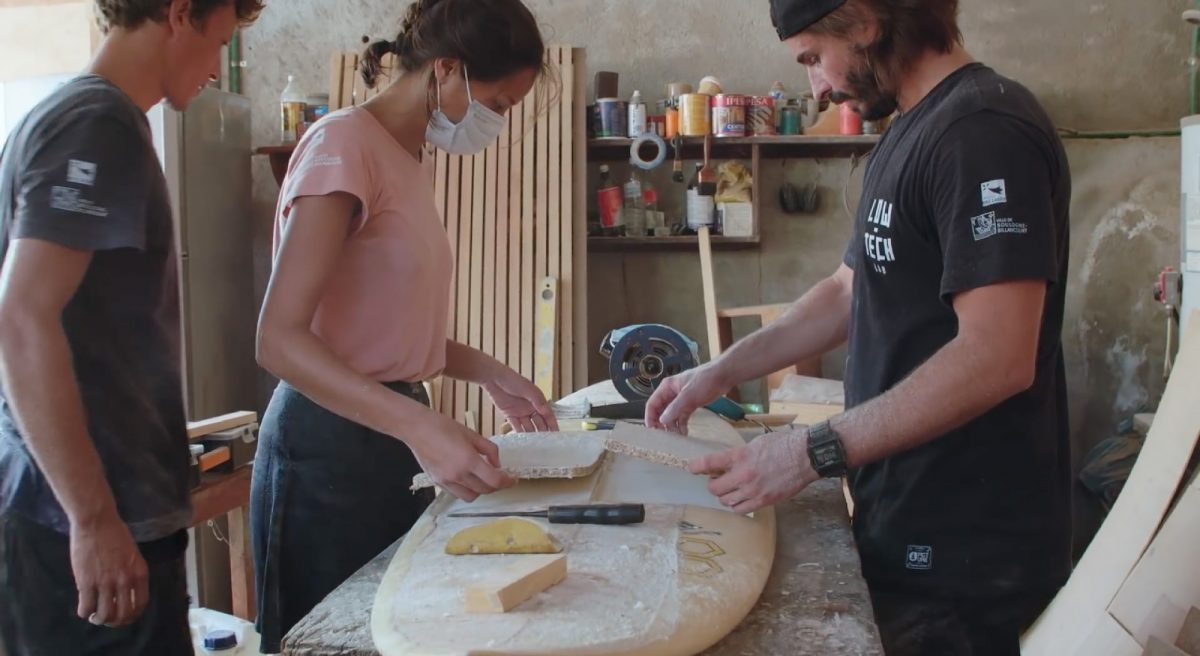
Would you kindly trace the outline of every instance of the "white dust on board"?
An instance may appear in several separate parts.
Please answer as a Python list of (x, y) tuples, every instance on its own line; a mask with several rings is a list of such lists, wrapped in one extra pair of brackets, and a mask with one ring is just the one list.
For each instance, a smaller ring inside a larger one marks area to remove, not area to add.
[[(511, 556), (446, 556), (439, 548), (420, 549), (414, 554), (408, 575), (397, 589), (392, 611), (394, 627), (415, 647), (431, 650), (505, 649), (549, 651), (590, 646), (618, 647), (670, 636), (679, 619), (678, 590), (673, 583), (679, 568), (677, 552), (679, 509), (666, 507), (648, 507), (646, 523), (632, 526), (581, 526), (543, 525), (563, 543), (568, 563), (567, 579), (506, 614), (468, 614), (463, 611), (463, 590), (504, 564)], [(426, 542), (432, 546), (442, 545), (452, 535), (469, 524), (461, 520), (442, 519)]]

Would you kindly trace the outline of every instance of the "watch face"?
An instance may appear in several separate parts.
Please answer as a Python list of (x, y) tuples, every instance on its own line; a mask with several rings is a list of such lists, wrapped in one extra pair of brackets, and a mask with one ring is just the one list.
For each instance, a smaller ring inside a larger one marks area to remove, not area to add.
[(831, 445), (822, 445), (815, 450), (815, 455), (817, 462), (817, 469), (819, 470), (831, 465), (836, 464), (838, 460), (838, 455), (835, 448), (831, 448)]

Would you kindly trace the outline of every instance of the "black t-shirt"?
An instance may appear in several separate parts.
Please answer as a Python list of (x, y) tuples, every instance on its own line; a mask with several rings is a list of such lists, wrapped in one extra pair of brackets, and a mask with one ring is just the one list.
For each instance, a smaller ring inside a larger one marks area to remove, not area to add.
[[(147, 118), (124, 93), (101, 77), (89, 75), (71, 80), (37, 105), (11, 134), (0, 158), (0, 266), (13, 239), (39, 239), (94, 253), (79, 288), (64, 310), (63, 321), (87, 418), (87, 428), (102, 461), (120, 513), (138, 542), (148, 542), (169, 536), (190, 524), (187, 436), (180, 372), (179, 328), (180, 312), (172, 210)], [(62, 533), (68, 530), (67, 518), (19, 433), (5, 391), (0, 388), (0, 511), (15, 511)]]
[(950, 594), (989, 595), (1063, 583), (1070, 571), (1070, 482), (1068, 426), (1061, 334), (1068, 257), (1070, 178), (1064, 148), (1047, 115), (1027, 89), (980, 64), (970, 64), (950, 75), (910, 111), (896, 119), (876, 147), (867, 169), (854, 234), (843, 261), (855, 271), (846, 380), (847, 405), (859, 405), (889, 390), (955, 337), (959, 326), (951, 302), (956, 293), (1006, 281), (1044, 279), (1047, 286), (1034, 385), (960, 428), (919, 447), (858, 469), (850, 476), (855, 507), (854, 529), (867, 579), (875, 585)]

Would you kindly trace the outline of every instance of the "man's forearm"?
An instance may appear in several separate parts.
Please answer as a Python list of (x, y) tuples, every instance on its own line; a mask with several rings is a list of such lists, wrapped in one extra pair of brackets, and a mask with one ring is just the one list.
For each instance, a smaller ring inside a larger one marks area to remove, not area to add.
[(983, 339), (960, 336), (941, 349), (891, 390), (832, 419), (831, 426), (841, 435), (849, 467), (858, 467), (919, 446), (971, 421), (1027, 387), (1029, 383), (1019, 369), (997, 359)]
[(716, 365), (723, 371), (724, 378), (735, 384), (761, 377), (832, 350), (846, 340), (849, 320), (851, 289), (836, 274), (821, 281), (790, 306), (778, 319), (736, 343), (718, 359)]
[(494, 378), (497, 370), (504, 365), (494, 358), (470, 346), (448, 339), (446, 343), (446, 366), (442, 374), (454, 379), (481, 384), (485, 384)]
[(71, 522), (81, 525), (117, 517), (116, 504), (99, 456), (88, 432), (86, 417), (74, 372), (70, 348), (60, 322), (56, 321), (41, 325), (20, 321), (6, 323), (0, 342), (0, 379), (24, 440)]

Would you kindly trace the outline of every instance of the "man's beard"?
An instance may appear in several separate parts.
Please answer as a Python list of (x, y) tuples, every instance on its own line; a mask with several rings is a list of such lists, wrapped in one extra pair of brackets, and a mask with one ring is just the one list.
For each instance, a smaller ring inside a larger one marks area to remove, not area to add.
[(848, 91), (834, 91), (830, 97), (832, 102), (841, 103), (851, 100), (857, 101), (858, 106), (856, 110), (865, 121), (876, 121), (891, 115), (898, 107), (897, 93), (880, 87), (873, 67), (865, 53), (860, 53), (860, 59), (847, 75), (846, 84)]

